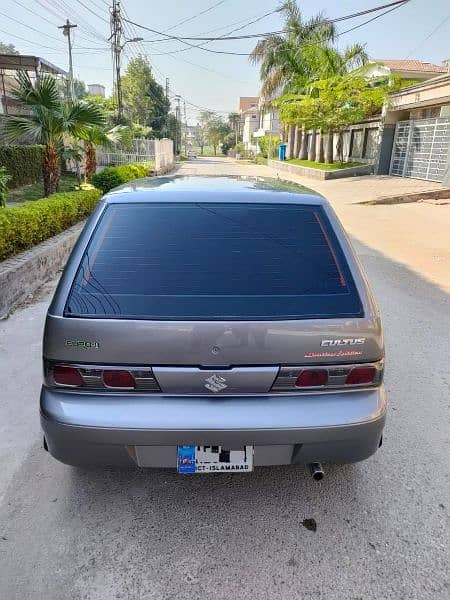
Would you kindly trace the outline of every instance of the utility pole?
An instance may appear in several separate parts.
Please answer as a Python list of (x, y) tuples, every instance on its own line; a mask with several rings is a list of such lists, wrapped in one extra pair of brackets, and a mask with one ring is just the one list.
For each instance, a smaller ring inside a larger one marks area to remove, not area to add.
[(176, 122), (176, 133), (175, 148), (176, 154), (179, 154), (181, 150), (181, 115), (180, 100), (180, 96), (176, 94), (175, 98), (176, 104), (175, 110)]
[(170, 78), (166, 77), (165, 82), (165, 95), (166, 99), (169, 99), (169, 79)]
[(67, 37), (68, 41), (69, 59), (69, 95), (72, 101), (74, 101), (74, 88), (73, 71), (72, 52), (71, 29), (78, 26), (70, 23), (69, 19), (66, 19), (66, 24), (58, 27), (63, 30), (63, 35)]
[(185, 153), (187, 156), (187, 131), (188, 133), (187, 125), (186, 106), (186, 101), (184, 101), (184, 107), (183, 105), (184, 115), (184, 130), (185, 128), (184, 137)]
[(113, 5), (111, 9), (110, 26), (111, 24), (111, 36), (110, 36), (113, 59), (113, 79), (115, 82), (115, 88), (117, 104), (117, 120), (119, 124), (123, 121), (123, 116), (122, 87), (120, 70), (121, 68), (121, 56), (122, 46), (121, 42), (122, 30), (122, 24), (120, 10), (120, 4), (117, 0), (113, 0)]

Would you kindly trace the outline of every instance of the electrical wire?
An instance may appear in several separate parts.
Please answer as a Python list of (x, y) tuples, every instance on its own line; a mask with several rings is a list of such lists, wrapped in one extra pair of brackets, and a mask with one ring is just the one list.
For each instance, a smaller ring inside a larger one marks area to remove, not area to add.
[(51, 36), (35, 28), (24, 23), (23, 22), (0, 11), (0, 15), (24, 27), (40, 34), (41, 35), (45, 35), (46, 38), (54, 40), (61, 43), (61, 39), (53, 36)]
[(109, 20), (106, 19), (94, 11), (81, 0), (74, 0), (83, 7), (89, 12), (109, 25)]
[[(55, 46), (48, 46), (33, 42), (29, 41), (31, 40), (16, 35), (1, 29), (0, 28), (0, 33), (2, 33), (10, 37), (12, 37), (28, 43), (38, 47), (46, 49), (55, 50)], [(61, 50), (61, 52), (66, 52), (66, 50)]]
[(68, 15), (73, 17), (76, 22), (78, 26), (90, 33), (94, 38), (103, 42), (108, 41), (105, 35), (101, 33), (94, 27), (85, 19), (72, 7), (68, 3), (63, 0), (53, 0), (54, 6)]
[[(163, 36), (164, 38), (186, 43), (185, 40), (202, 41), (219, 41), (243, 39), (247, 39), (250, 37), (265, 37), (269, 35), (280, 35), (285, 30), (266, 32), (257, 34), (238, 36), (229, 36), (227, 35), (215, 37), (185, 36), (176, 36), (152, 29), (129, 20), (127, 21), (130, 23), (141, 28)], [(354, 13), (331, 19), (325, 19), (324, 23), (335, 23), (359, 17), (373, 12), (377, 12), (386, 8), (399, 8), (411, 0), (396, 0), (396, 1)], [(276, 9), (254, 21), (250, 22), (235, 30), (236, 31), (245, 27), (268, 15), (280, 11)]]
[[(45, 5), (41, 0), (34, 0), (40, 7), (46, 11), (51, 15), (58, 19), (59, 23), (63, 17), (64, 16), (58, 13), (50, 7)], [(87, 32), (83, 32), (77, 31), (76, 37), (80, 37), (83, 39), (90, 41), (95, 40), (96, 42), (98, 38)], [(57, 27), (58, 23), (51, 23), (49, 20), (48, 22)], [(46, 20), (44, 17), (40, 17)], [(26, 9), (31, 10), (32, 9)]]
[(410, 58), (412, 54), (422, 47), (424, 43), (430, 39), (444, 24), (450, 20), (450, 14), (449, 14), (423, 39), (420, 43), (409, 52), (405, 58), (406, 59)]
[(166, 31), (170, 31), (181, 25), (189, 22), (209, 12), (215, 8), (225, 3), (228, 0), (220, 0), (220, 1), (211, 6), (204, 10), (190, 17), (184, 19), (176, 23), (167, 29)]

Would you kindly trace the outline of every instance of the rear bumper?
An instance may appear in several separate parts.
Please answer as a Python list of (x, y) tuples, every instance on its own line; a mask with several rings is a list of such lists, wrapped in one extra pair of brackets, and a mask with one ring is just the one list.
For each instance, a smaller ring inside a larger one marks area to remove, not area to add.
[(235, 448), (250, 444), (255, 446), (254, 462), (256, 466), (280, 464), (302, 463), (314, 461), (353, 462), (368, 458), (379, 446), (386, 416), (386, 399), (384, 387), (374, 389), (316, 394), (232, 397), (94, 394), (51, 390), (43, 387), (41, 395), (41, 422), (50, 453), (60, 461), (70, 464), (138, 465), (152, 467), (176, 467), (176, 445), (223, 445)]

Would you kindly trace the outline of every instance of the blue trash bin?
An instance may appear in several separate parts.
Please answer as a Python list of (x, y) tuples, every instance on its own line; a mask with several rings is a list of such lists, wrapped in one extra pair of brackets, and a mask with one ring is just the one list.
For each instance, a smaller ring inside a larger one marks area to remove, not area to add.
[(287, 144), (279, 144), (278, 151), (278, 156), (279, 160), (286, 160), (286, 150)]

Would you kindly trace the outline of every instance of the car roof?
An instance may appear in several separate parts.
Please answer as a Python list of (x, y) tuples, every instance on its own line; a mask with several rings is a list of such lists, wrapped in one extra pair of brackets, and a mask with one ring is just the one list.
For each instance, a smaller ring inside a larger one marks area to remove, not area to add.
[(166, 202), (242, 202), (284, 203), (315, 205), (323, 205), (328, 202), (315, 191), (295, 183), (279, 179), (261, 177), (233, 176), (163, 176), (138, 179), (113, 189), (104, 196), (104, 202), (108, 204), (118, 204), (132, 202), (147, 202), (151, 201)]

